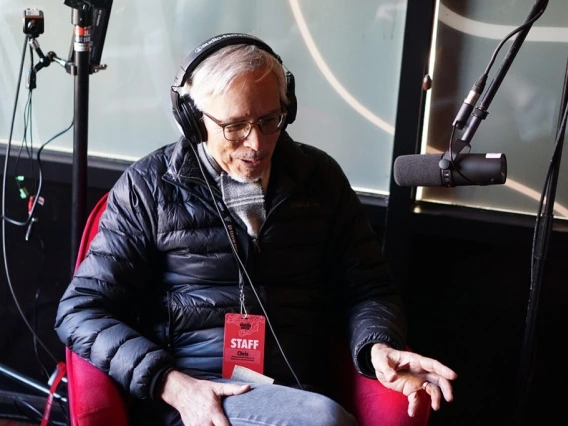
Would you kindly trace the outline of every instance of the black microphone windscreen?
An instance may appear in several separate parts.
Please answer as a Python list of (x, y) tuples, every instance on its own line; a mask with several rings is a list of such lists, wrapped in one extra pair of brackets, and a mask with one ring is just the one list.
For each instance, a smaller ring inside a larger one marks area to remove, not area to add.
[(422, 154), (420, 155), (406, 155), (400, 156), (395, 159), (393, 172), (395, 181), (399, 186), (442, 186), (442, 181), (439, 163), (443, 154)]

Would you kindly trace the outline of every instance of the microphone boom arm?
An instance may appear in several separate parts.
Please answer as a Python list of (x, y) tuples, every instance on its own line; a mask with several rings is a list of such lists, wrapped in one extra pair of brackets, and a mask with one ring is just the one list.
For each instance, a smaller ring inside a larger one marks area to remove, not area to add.
[[(534, 23), (547, 7), (549, 0), (537, 0), (533, 6), (523, 25), (524, 27), (517, 35), (494, 78), (488, 88), (479, 105), (473, 109), (472, 116), (468, 125), (462, 136), (451, 143), (451, 149), (445, 152), (442, 159), (445, 160), (444, 165), (449, 165), (448, 163), (454, 163), (459, 162), (459, 155), (464, 148), (469, 145), (481, 123), (488, 116), (488, 108), (501, 84)], [(441, 163), (440, 167), (443, 168)]]

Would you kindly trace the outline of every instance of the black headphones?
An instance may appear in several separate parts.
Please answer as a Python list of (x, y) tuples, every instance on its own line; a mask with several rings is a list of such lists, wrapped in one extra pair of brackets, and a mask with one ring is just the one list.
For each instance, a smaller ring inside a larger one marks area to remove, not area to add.
[[(242, 33), (227, 33), (210, 38), (188, 54), (182, 63), (171, 88), (172, 107), (174, 118), (181, 128), (185, 137), (191, 141), (201, 142), (207, 140), (207, 132), (202, 119), (203, 114), (195, 105), (193, 100), (188, 94), (180, 95), (179, 91), (196, 68), (206, 57), (226, 46), (241, 44), (254, 45), (271, 54), (282, 64), (282, 60), (266, 43), (254, 36)], [(286, 124), (290, 124), (295, 120), (297, 109), (297, 100), (295, 94), (295, 81), (292, 73), (286, 69), (285, 73), (287, 89), (286, 90), (289, 103), (286, 107), (287, 111)]]

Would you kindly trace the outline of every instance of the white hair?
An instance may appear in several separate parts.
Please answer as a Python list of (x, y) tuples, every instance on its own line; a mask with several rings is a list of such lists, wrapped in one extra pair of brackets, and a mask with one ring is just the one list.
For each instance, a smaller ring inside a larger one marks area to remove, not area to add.
[(197, 108), (202, 111), (207, 98), (222, 95), (226, 92), (235, 78), (242, 74), (262, 69), (266, 70), (261, 79), (271, 72), (276, 76), (280, 87), (280, 96), (283, 106), (288, 104), (286, 79), (284, 70), (278, 59), (268, 52), (254, 45), (239, 44), (227, 46), (210, 55), (197, 66), (180, 91), (182, 95), (188, 93)]

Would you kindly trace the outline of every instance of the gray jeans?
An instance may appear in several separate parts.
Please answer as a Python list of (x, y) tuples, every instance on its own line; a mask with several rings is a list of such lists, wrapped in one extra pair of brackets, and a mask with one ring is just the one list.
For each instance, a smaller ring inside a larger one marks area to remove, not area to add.
[[(290, 387), (272, 384), (252, 384), (250, 391), (240, 395), (231, 396), (223, 398), (223, 408), (231, 426), (259, 425), (266, 426), (358, 426), (355, 418), (336, 402), (329, 398), (320, 394)], [(171, 409), (166, 415), (163, 422), (163, 426), (184, 426), (176, 409)], [(231, 383), (242, 383), (224, 379), (213, 379), (213, 381)]]

